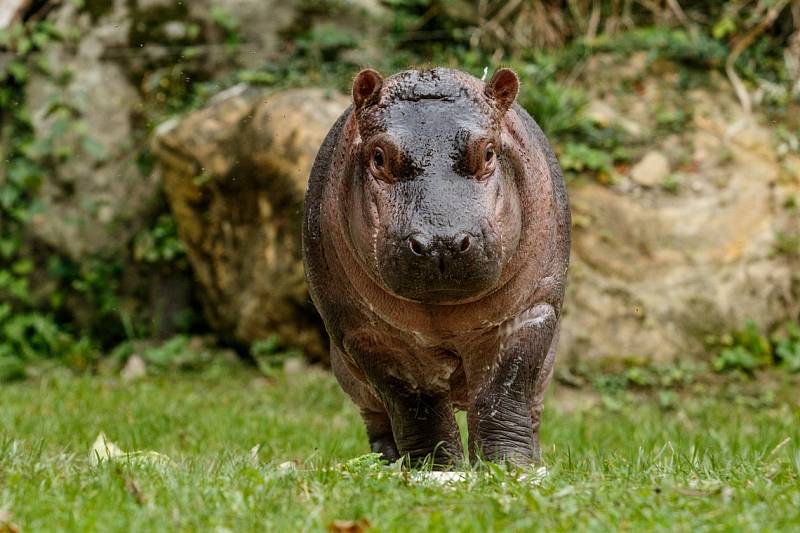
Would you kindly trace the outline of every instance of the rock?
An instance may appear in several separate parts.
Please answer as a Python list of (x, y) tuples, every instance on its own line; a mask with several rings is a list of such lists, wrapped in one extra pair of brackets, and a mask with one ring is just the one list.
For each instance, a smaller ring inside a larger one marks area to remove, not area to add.
[(651, 151), (646, 154), (638, 163), (631, 168), (630, 177), (639, 184), (648, 187), (655, 187), (661, 185), (670, 173), (669, 163), (666, 157), (661, 153), (657, 151)]
[(288, 357), (284, 362), (283, 368), (284, 374), (289, 375), (298, 375), (306, 370), (306, 362), (302, 358), (298, 357)]
[[(706, 340), (738, 328), (751, 318), (766, 332), (789, 319), (800, 319), (800, 258), (776, 253), (776, 234), (800, 232), (799, 220), (782, 206), (783, 199), (800, 192), (800, 183), (789, 180), (780, 188), (774, 186), (782, 171), (767, 129), (738, 115), (734, 106), (722, 108), (694, 121), (701, 129), (685, 133), (689, 147), (693, 136), (701, 140), (703, 161), (691, 178), (700, 185), (672, 195), (655, 189), (651, 194), (636, 196), (596, 184), (572, 187), (571, 198), (575, 219), (586, 222), (575, 227), (571, 270), (562, 326), (562, 357), (567, 361), (613, 357), (644, 357), (663, 362), (685, 357), (708, 358)], [(633, 169), (633, 178), (649, 186), (658, 184), (670, 171), (664, 154), (652, 151)], [(715, 156), (723, 150), (727, 157)]]
[(31, 5), (31, 0), (4, 0), (0, 5), (0, 31), (8, 28), (13, 24), (21, 19), (25, 11)]
[(137, 354), (133, 354), (127, 361), (120, 374), (121, 377), (124, 382), (130, 382), (141, 378), (147, 375), (147, 371), (146, 364), (143, 358)]
[(205, 313), (209, 322), (222, 336), (239, 343), (249, 343), (277, 334), (283, 343), (299, 347), (314, 359), (327, 359), (320, 321), (307, 295), (300, 246), (301, 213), (307, 179), (317, 150), (331, 125), (350, 103), (346, 97), (317, 89), (291, 90), (263, 97), (260, 92), (239, 85), (219, 95), (206, 107), (179, 120), (164, 124), (157, 131), (153, 146), (163, 172), (165, 190), (196, 277), (201, 287)]
[(619, 113), (610, 104), (598, 99), (590, 101), (583, 113), (587, 116), (586, 117), (602, 127), (619, 126), (628, 134), (635, 138), (639, 138), (642, 134), (642, 127), (634, 121), (627, 118)]
[[(746, 118), (726, 77), (711, 69), (705, 88), (686, 89), (675, 74), (678, 70), (659, 59), (652, 63), (641, 55), (629, 58), (601, 55), (590, 58), (579, 82), (586, 88), (591, 102), (587, 109), (599, 124), (614, 125), (619, 115), (641, 126), (648, 153), (631, 169), (631, 182), (640, 186), (627, 188), (624, 181), (612, 187), (572, 182), (570, 191), (573, 213), (573, 252), (562, 327), (560, 363), (623, 357), (645, 358), (666, 362), (682, 358), (712, 358), (707, 340), (741, 328), (747, 319), (753, 319), (763, 331), (770, 331), (786, 321), (800, 319), (800, 254), (792, 254), (791, 237), (800, 234), (800, 218), (794, 205), (800, 198), (800, 179), (793, 179), (792, 160), (781, 159), (769, 126)], [(666, 139), (657, 118), (663, 110), (680, 110), (684, 114)], [(673, 174), (680, 177), (681, 186), (668, 191), (660, 186)]]
[[(190, 17), (210, 23), (224, 19), (235, 28), (236, 37), (240, 44), (235, 51), (236, 62), (246, 68), (257, 68), (262, 66), (268, 56), (285, 48), (288, 41), (294, 45), (292, 36), (287, 37), (287, 30), (295, 28), (301, 33), (322, 23), (332, 27), (343, 33), (348, 33), (359, 38), (361, 46), (367, 46), (378, 38), (383, 25), (373, 23), (380, 17), (392, 16), (377, 0), (346, 0), (335, 2), (335, 9), (315, 8), (314, 3), (290, 2), (275, 0), (228, 0), (221, 2), (214, 0), (194, 0), (186, 3)], [(168, 2), (173, 0), (148, 0), (149, 3)]]
[[(35, 237), (74, 259), (79, 260), (89, 254), (118, 252), (139, 227), (159, 187), (155, 175), (140, 171), (136, 159), (144, 144), (135, 133), (132, 116), (141, 105), (140, 97), (119, 65), (103, 58), (104, 50), (125, 45), (124, 34), (128, 15), (124, 0), (117, 0), (113, 12), (93, 24), (87, 14), (81, 14), (71, 2), (65, 2), (52, 17), (56, 26), (65, 32), (77, 29), (83, 34), (76, 48), (66, 43), (54, 43), (45, 50), (45, 57), (54, 70), (50, 75), (34, 73), (27, 86), (26, 105), (30, 108), (37, 141), (40, 147), (49, 147), (49, 151), (40, 154), (52, 169), (44, 178), (39, 197), (44, 208), (31, 220), (30, 229)], [(67, 155), (62, 158), (52, 155), (59, 153)]]
[(276, 0), (227, 0), (221, 3), (214, 0), (193, 1), (187, 3), (191, 15), (201, 19), (209, 19), (215, 8), (219, 16), (228, 17), (235, 23), (237, 37), (242, 44), (237, 52), (237, 61), (246, 68), (256, 68), (263, 65), (267, 54), (276, 52), (285, 44), (279, 34), (294, 21), (298, 11), (296, 3)]

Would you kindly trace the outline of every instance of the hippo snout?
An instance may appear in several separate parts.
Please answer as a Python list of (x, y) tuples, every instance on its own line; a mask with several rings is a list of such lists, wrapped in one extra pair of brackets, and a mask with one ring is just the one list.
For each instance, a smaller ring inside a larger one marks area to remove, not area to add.
[(420, 258), (418, 261), (432, 261), (436, 262), (443, 273), (448, 266), (452, 266), (453, 261), (465, 260), (461, 257), (469, 251), (472, 244), (472, 239), (470, 235), (464, 231), (453, 236), (426, 236), (421, 233), (413, 234), (407, 238), (409, 248), (412, 254)]
[(396, 239), (394, 244), (388, 251), (385, 261), (387, 268), (381, 269), (385, 283), (395, 293), (408, 299), (428, 303), (441, 303), (461, 301), (474, 297), (492, 287), (499, 277), (501, 266), (498, 261), (498, 255), (493, 249), (496, 243), (486, 239), (480, 231), (460, 231), (445, 233), (415, 231)]

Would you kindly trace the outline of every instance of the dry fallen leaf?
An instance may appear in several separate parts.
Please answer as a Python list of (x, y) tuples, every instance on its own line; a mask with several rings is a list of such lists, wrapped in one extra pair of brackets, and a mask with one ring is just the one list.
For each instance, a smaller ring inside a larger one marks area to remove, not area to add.
[(94, 442), (90, 451), (90, 462), (95, 465), (111, 459), (117, 458), (126, 455), (117, 445), (112, 442), (108, 441), (104, 432), (100, 432)]
[(258, 456), (261, 446), (261, 444), (257, 444), (251, 448), (249, 452), (249, 457), (252, 464), (257, 465), (259, 464), (259, 460)]
[(19, 533), (20, 529), (17, 525), (11, 522), (10, 511), (6, 508), (0, 508), (0, 533)]
[(371, 524), (367, 518), (362, 518), (356, 521), (350, 520), (335, 520), (330, 524), (328, 528), (331, 533), (362, 533), (368, 530), (371, 526)]
[(163, 465), (168, 465), (172, 463), (169, 457), (160, 453), (153, 451), (139, 451), (125, 452), (114, 443), (108, 440), (104, 432), (100, 432), (94, 442), (90, 451), (89, 461), (93, 465), (97, 465), (103, 462), (122, 459), (138, 462), (148, 462), (152, 464)]
[(143, 505), (146, 501), (144, 494), (134, 479), (127, 477), (124, 480), (124, 482), (126, 491), (132, 496), (139, 505)]

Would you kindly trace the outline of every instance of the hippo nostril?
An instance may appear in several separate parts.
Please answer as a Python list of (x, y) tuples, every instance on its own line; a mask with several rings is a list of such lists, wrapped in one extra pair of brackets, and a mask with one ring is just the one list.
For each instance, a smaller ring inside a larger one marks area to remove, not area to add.
[(461, 240), (459, 249), (460, 253), (464, 253), (470, 248), (471, 242), (469, 236), (466, 236)]
[(413, 236), (409, 238), (409, 244), (411, 251), (416, 255), (421, 257), (424, 253), (424, 247), (423, 243)]

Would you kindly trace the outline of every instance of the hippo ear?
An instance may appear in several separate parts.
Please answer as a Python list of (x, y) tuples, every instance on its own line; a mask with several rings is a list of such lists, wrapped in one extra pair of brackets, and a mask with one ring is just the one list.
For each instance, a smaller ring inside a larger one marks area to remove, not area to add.
[(514, 102), (518, 93), (519, 87), (519, 80), (516, 74), (511, 70), (507, 68), (501, 68), (494, 73), (490, 81), (486, 84), (485, 91), (486, 95), (493, 99), (501, 110), (504, 112), (509, 109)]
[(376, 71), (372, 69), (364, 69), (357, 74), (354, 80), (352, 90), (352, 96), (356, 109), (360, 109), (372, 96), (380, 90), (383, 80), (380, 74)]

